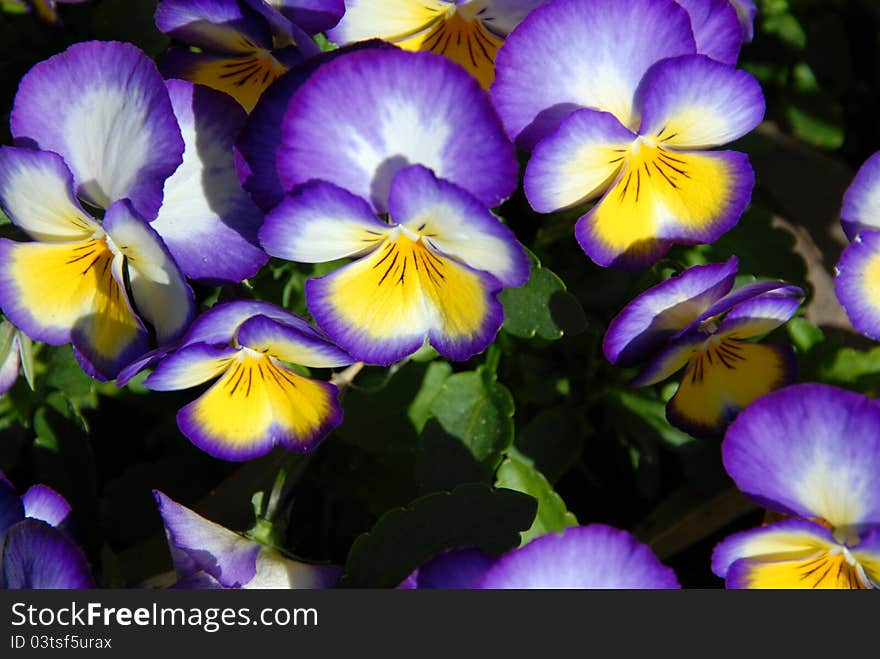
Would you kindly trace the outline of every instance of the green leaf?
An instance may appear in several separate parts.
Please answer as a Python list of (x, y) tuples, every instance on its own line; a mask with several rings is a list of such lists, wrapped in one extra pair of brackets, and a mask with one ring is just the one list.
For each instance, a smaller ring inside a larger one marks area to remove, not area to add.
[(360, 535), (351, 546), (341, 586), (349, 587), (394, 588), (429, 558), (446, 549), (472, 546), (497, 555), (519, 544), (521, 532), (529, 528), (533, 522), (537, 506), (535, 499), (520, 492), (507, 489), (494, 489), (478, 484), (464, 484), (449, 492), (434, 493), (417, 499), (404, 508), (394, 509), (383, 515), (368, 533)]
[(617, 390), (612, 393), (613, 400), (623, 408), (636, 416), (658, 435), (667, 445), (674, 447), (681, 447), (694, 442), (694, 438), (670, 425), (666, 417), (666, 403), (662, 400), (651, 397), (650, 390), (636, 391)]
[(20, 363), (23, 374), (31, 390), (35, 390), (34, 381), (35, 383), (33, 344), (30, 338), (19, 332), (18, 338), (19, 338)]
[(431, 406), (441, 391), (444, 384), (452, 373), (452, 367), (448, 362), (438, 361), (430, 364), (426, 372), (420, 388), (408, 409), (407, 414), (417, 431), (421, 433), (425, 425), (431, 416)]
[(521, 545), (535, 538), (548, 533), (561, 531), (568, 527), (578, 525), (576, 517), (568, 510), (563, 500), (555, 491), (542, 473), (518, 456), (509, 455), (502, 463), (497, 472), (495, 486), (516, 490), (534, 497), (538, 503), (536, 517), (531, 527), (521, 534)]
[(816, 346), (820, 344), (826, 339), (821, 329), (803, 318), (794, 318), (787, 323), (787, 331), (792, 341), (799, 352), (806, 353)]
[(543, 267), (535, 255), (529, 252), (531, 271), (529, 279), (522, 287), (506, 289), (498, 296), (504, 306), (505, 318), (503, 329), (509, 334), (522, 338), (532, 338), (536, 336), (549, 340), (556, 340), (565, 335), (577, 335), (586, 329), (586, 319), (583, 309), (577, 299), (566, 290), (566, 286), (558, 276), (548, 269)]
[(460, 440), (478, 462), (483, 463), (494, 469), (513, 440), (513, 424), (514, 402), (509, 390), (481, 369), (471, 372), (459, 373), (448, 377), (431, 405), (431, 412), (446, 432)]

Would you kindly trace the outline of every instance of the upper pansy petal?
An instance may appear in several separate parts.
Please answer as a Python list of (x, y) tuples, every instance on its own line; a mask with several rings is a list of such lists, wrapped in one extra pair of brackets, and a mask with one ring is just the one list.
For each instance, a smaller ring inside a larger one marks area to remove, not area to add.
[(154, 327), (160, 345), (172, 341), (186, 329), (194, 315), (194, 296), (169, 251), (151, 225), (138, 216), (126, 200), (112, 205), (105, 216), (103, 226), (118, 250), (124, 255), (128, 270), (128, 278), (134, 301), (140, 315)]
[(264, 224), (259, 233), (260, 242), (269, 254), (292, 261), (307, 263), (321, 263), (343, 258), (361, 255), (374, 249), (382, 242), (391, 229), (388, 224), (378, 219), (366, 201), (331, 183), (315, 180), (298, 187), (284, 198), (267, 216)]
[(676, 0), (676, 2), (687, 10), (690, 16), (698, 53), (727, 64), (735, 65), (737, 61), (743, 41), (743, 31), (737, 11), (728, 0)]
[(203, 343), (224, 346), (232, 342), (241, 324), (252, 316), (263, 315), (307, 333), (310, 332), (321, 337), (319, 332), (304, 320), (284, 309), (268, 302), (257, 300), (237, 300), (218, 304), (200, 315), (192, 324), (180, 342), (182, 346), (197, 343)]
[(195, 343), (183, 347), (160, 361), (153, 373), (144, 382), (145, 386), (155, 391), (164, 391), (185, 389), (199, 385), (218, 376), (225, 371), (237, 353), (237, 349), (230, 347), (216, 347), (201, 343)]
[(336, 25), (347, 9), (343, 0), (265, 0), (295, 24), (310, 34), (326, 31)]
[(96, 587), (87, 560), (81, 549), (60, 531), (42, 521), (34, 519), (25, 519), (9, 529), (2, 550), (2, 575), (7, 589), (86, 589)]
[(749, 406), (728, 429), (722, 448), (724, 466), (741, 491), (766, 507), (780, 512), (825, 520), (837, 529), (880, 523), (880, 490), (877, 486), (876, 474), (880, 468), (880, 406), (867, 397), (823, 384), (799, 384), (768, 394)]
[(475, 197), (459, 186), (437, 178), (431, 171), (420, 165), (414, 165), (399, 172), (392, 182), (388, 205), (392, 220), (421, 235), (428, 244), (443, 253), (459, 260), (472, 268), (488, 272), (507, 286), (521, 286), (529, 278), (529, 259), (512, 231), (502, 223)]
[(488, 589), (566, 588), (599, 589), (676, 589), (680, 586), (674, 571), (661, 563), (649, 548), (626, 531), (599, 524), (571, 527), (560, 533), (553, 533), (541, 536), (501, 557), (480, 582), (477, 588)]
[(63, 496), (46, 485), (37, 484), (30, 487), (22, 497), (22, 503), (24, 507), (24, 513), (26, 517), (41, 520), (54, 527), (61, 527), (67, 521), (71, 511), (71, 506)]
[(181, 167), (165, 182), (163, 202), (156, 220), (150, 225), (160, 235), (183, 272), (189, 278), (213, 283), (238, 282), (255, 274), (269, 258), (258, 246), (257, 233), (263, 216), (239, 182), (235, 167), (233, 147), (235, 139), (245, 123), (246, 115), (238, 105), (225, 95), (211, 89), (180, 80), (169, 80), (167, 86), (186, 146)]
[(72, 192), (73, 177), (61, 157), (54, 153), (15, 147), (2, 146), (0, 150), (0, 206), (13, 223), (36, 240), (47, 242), (63, 242), (87, 239), (100, 227), (82, 208)]
[(880, 290), (876, 284), (880, 279), (880, 231), (872, 230), (863, 230), (849, 246), (844, 250), (836, 267), (835, 292), (849, 319), (855, 329), (876, 340), (880, 340)]
[(162, 0), (157, 7), (155, 14), (155, 21), (158, 29), (181, 42), (209, 49), (232, 53), (241, 53), (252, 52), (259, 48), (272, 48), (272, 34), (266, 22), (246, 4), (235, 0)]
[(314, 178), (326, 180), (371, 201), (374, 208), (383, 213), (387, 208), (387, 196), (394, 173), (411, 164), (423, 164), (439, 176), (465, 188), (487, 206), (495, 207), (515, 189), (518, 168), (513, 147), (506, 138), (488, 98), (477, 82), (452, 62), (431, 53), (412, 53), (394, 49), (367, 49), (345, 54), (323, 65), (293, 95), (282, 131), (282, 140), (277, 154), (280, 179), (287, 190)]
[(198, 567), (216, 579), (225, 587), (240, 587), (249, 582), (256, 575), (256, 560), (261, 547), (258, 543), (248, 540), (234, 532), (208, 520), (171, 499), (159, 490), (153, 490), (154, 494), (170, 546), (176, 547), (187, 554)]
[(668, 151), (660, 146), (637, 143), (638, 147), (629, 153), (625, 166), (609, 191), (587, 214), (579, 219), (575, 229), (576, 238), (586, 254), (598, 265), (632, 269), (640, 269), (652, 264), (665, 253), (672, 244), (710, 243), (736, 225), (749, 202), (754, 184), (754, 173), (745, 154), (731, 151), (701, 152)]
[(240, 344), (259, 352), (265, 352), (284, 361), (314, 368), (330, 368), (348, 365), (353, 361), (351, 357), (328, 341), (316, 337), (314, 333), (305, 333), (293, 327), (275, 321), (265, 316), (257, 315), (244, 322), (238, 330), (238, 340)]
[(637, 103), (641, 116), (640, 134), (655, 139), (662, 144), (677, 148), (703, 148), (726, 144), (748, 133), (760, 123), (765, 114), (765, 100), (759, 83), (752, 75), (701, 55), (692, 55), (673, 58), (657, 63), (646, 74), (637, 92)]
[(864, 229), (880, 229), (880, 152), (876, 152), (863, 163), (844, 195), (841, 213), (841, 224), (848, 238), (852, 240)]
[(801, 295), (788, 295), (768, 293), (741, 303), (733, 308), (725, 317), (718, 329), (718, 335), (740, 339), (747, 339), (757, 337), (770, 332), (791, 319), (797, 312), (801, 303)]
[(780, 280), (769, 280), (767, 281), (756, 281), (740, 287), (734, 290), (712, 304), (678, 334), (680, 335), (695, 328), (705, 321), (725, 313), (751, 300), (767, 295), (789, 297), (803, 297), (803, 291), (799, 288)]
[(625, 127), (610, 113), (586, 109), (574, 112), (560, 123), (559, 127), (537, 144), (526, 168), (523, 187), (530, 205), (539, 212), (548, 213), (578, 205), (603, 194), (614, 181), (625, 162), (627, 151), (637, 136)]
[(530, 149), (574, 109), (585, 107), (612, 113), (624, 125), (632, 129), (637, 126), (638, 118), (633, 105), (635, 92), (642, 78), (651, 65), (662, 59), (697, 52), (687, 11), (672, 0), (558, 0), (538, 7), (513, 31), (499, 51), (496, 60), (496, 78), (491, 90), (493, 100), (509, 136), (522, 148)]
[(738, 264), (737, 257), (732, 257), (725, 263), (694, 266), (638, 295), (612, 320), (603, 340), (603, 352), (610, 362), (626, 366), (635, 363), (658, 348), (672, 335), (686, 327), (708, 307), (727, 293), (733, 286)]
[(754, 35), (754, 20), (757, 13), (757, 8), (754, 0), (729, 0), (736, 10), (741, 26), (744, 42), (752, 42)]
[(181, 163), (184, 145), (163, 80), (152, 60), (133, 45), (115, 42), (87, 42), (75, 44), (62, 53), (34, 66), (21, 81), (10, 119), (11, 131), (15, 138), (61, 155), (73, 174), (77, 196), (96, 206), (107, 209), (114, 201), (128, 198), (143, 217), (154, 218), (161, 203), (163, 183)]
[(446, 551), (430, 559), (411, 574), (398, 588), (402, 589), (473, 589), (495, 562), (496, 558), (477, 548), (460, 548)]

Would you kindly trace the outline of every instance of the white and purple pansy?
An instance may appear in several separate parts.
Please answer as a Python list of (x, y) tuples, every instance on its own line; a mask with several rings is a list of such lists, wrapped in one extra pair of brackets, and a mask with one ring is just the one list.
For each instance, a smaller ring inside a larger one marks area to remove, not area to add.
[(313, 450), (342, 419), (337, 388), (332, 384), (307, 377), (292, 369), (290, 364), (316, 368), (332, 368), (350, 364), (354, 360), (308, 323), (287, 311), (269, 303), (257, 301), (239, 301), (219, 304), (200, 316), (170, 355), (162, 356), (156, 368), (144, 383), (148, 388), (159, 391), (187, 389), (214, 381), (197, 399), (180, 410), (177, 417), (179, 428), (195, 445), (215, 457), (232, 461), (243, 461), (265, 454), (278, 444), (301, 454)]
[(762, 345), (755, 341), (788, 321), (800, 308), (803, 290), (780, 281), (755, 282), (732, 291), (739, 261), (733, 257), (725, 263), (694, 266), (637, 296), (611, 322), (603, 340), (603, 350), (610, 363), (627, 366), (647, 362), (632, 385), (645, 386), (661, 382), (685, 369), (677, 391), (667, 406), (667, 419), (674, 425), (697, 437), (720, 436), (736, 414), (762, 395), (793, 382), (796, 375), (796, 362), (790, 345)]
[(113, 379), (122, 367), (157, 343), (171, 342), (184, 331), (194, 315), (193, 294), (184, 277), (211, 283), (237, 282), (256, 273), (269, 257), (256, 245), (256, 233), (263, 216), (238, 183), (232, 141), (246, 118), (234, 102), (220, 93), (182, 81), (163, 81), (151, 59), (132, 45), (113, 42), (85, 42), (35, 66), (22, 80), (12, 111), (11, 130), (18, 146), (0, 148), (0, 204), (13, 223), (31, 238), (31, 242), (0, 241), (0, 257), (5, 267), (0, 279), (0, 305), (8, 318), (32, 339), (55, 345), (71, 342), (86, 372), (100, 379)]
[(163, 71), (167, 76), (181, 78), (208, 86), (233, 96), (249, 113), (266, 89), (292, 66), (319, 53), (319, 49), (310, 36), (335, 25), (345, 9), (341, 0), (163, 0), (156, 8), (155, 21), (159, 30), (188, 46), (197, 46), (200, 52), (178, 47), (170, 49), (163, 63)]
[(379, 38), (411, 51), (431, 51), (445, 56), (463, 66), (488, 90), (493, 80), (495, 56), (505, 38), (530, 11), (548, 0), (345, 0), (345, 13), (336, 27), (328, 31), (328, 38), (341, 45)]
[[(525, 171), (524, 191), (533, 209), (546, 214), (599, 200), (576, 224), (575, 235), (586, 254), (599, 265), (635, 269), (652, 264), (673, 244), (711, 243), (737, 223), (750, 200), (755, 177), (745, 153), (709, 150), (742, 137), (761, 122), (766, 108), (762, 91), (755, 77), (732, 66), (742, 38), (735, 10), (723, 1), (717, 14), (708, 3), (667, 0), (555, 0), (530, 13), (499, 51), (492, 97), (509, 137), (533, 152)], [(724, 14), (731, 34), (735, 33), (736, 48), (726, 49), (711, 38), (722, 34), (713, 23)], [(705, 43), (697, 25), (706, 23)]]
[(625, 531), (601, 524), (571, 527), (562, 532), (543, 535), (496, 558), (474, 548), (455, 549), (441, 554), (426, 562), (400, 585), (405, 589), (679, 589), (680, 585), (674, 571), (660, 562), (650, 548)]
[(817, 588), (862, 589), (880, 587), (880, 439), (880, 403), (865, 396), (822, 384), (799, 384), (771, 393), (756, 401), (737, 418), (728, 430), (722, 446), (724, 466), (741, 491), (760, 505), (787, 518), (728, 537), (715, 548), (712, 561), (713, 572), (726, 580), (727, 588)]
[(368, 201), (330, 183), (316, 181), (303, 185), (288, 196), (268, 215), (259, 237), (268, 254), (297, 262), (318, 263), (353, 257), (354, 261), (323, 277), (306, 281), (306, 302), (319, 327), (357, 360), (386, 366), (417, 351), (427, 341), (448, 359), (465, 360), (482, 351), (493, 341), (503, 321), (503, 308), (497, 297), (503, 286), (520, 286), (528, 279), (528, 257), (511, 232), (470, 193), (452, 183), (442, 180), (420, 164), (396, 172), (387, 201), (388, 220), (378, 218)]
[(304, 563), (284, 556), (279, 550), (266, 546), (208, 520), (171, 499), (160, 491), (153, 491), (163, 522), (177, 580), (172, 588), (193, 589), (227, 588), (235, 589), (323, 589), (336, 587), (341, 573), (339, 566)]
[(0, 589), (78, 589), (93, 588), (95, 584), (89, 564), (83, 552), (70, 536), (71, 508), (67, 501), (59, 494), (45, 485), (33, 485), (21, 497), (0, 472)]
[(854, 328), (874, 340), (880, 340), (880, 151), (869, 158), (861, 167), (844, 195), (841, 213), (841, 224), (851, 243), (843, 252), (836, 267), (835, 289), (838, 298), (845, 310)]

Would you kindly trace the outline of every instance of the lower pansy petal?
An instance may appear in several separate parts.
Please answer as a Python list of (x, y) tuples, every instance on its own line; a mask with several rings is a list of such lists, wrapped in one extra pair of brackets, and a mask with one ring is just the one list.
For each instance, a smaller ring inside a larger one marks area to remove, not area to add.
[(416, 351), (429, 333), (432, 343), (441, 353), (452, 359), (465, 359), (483, 350), (492, 341), (504, 318), (501, 305), (494, 296), (501, 288), (500, 283), (489, 275), (471, 269), (426, 247), (421, 240), (415, 242), (401, 233), (369, 256), (341, 268), (330, 275), (307, 282), (306, 291), (308, 305), (319, 326), (339, 345), (359, 361), (387, 365), (403, 358)]
[(667, 417), (673, 425), (697, 437), (710, 437), (720, 435), (737, 414), (763, 395), (793, 382), (796, 370), (796, 360), (789, 346), (764, 345), (727, 339), (707, 346), (704, 350), (696, 352), (689, 363), (676, 393), (667, 405)]
[(383, 241), (390, 230), (389, 225), (378, 219), (366, 201), (335, 185), (322, 181), (312, 181), (299, 187), (285, 197), (267, 216), (264, 224), (259, 233), (261, 243), (270, 255), (297, 262), (320, 263), (359, 255), (373, 250)]
[(527, 544), (502, 556), (480, 581), (478, 589), (543, 589), (554, 588), (575, 589), (678, 589), (680, 585), (673, 570), (663, 565), (648, 547), (627, 532), (603, 525), (595, 524), (589, 526), (568, 528), (561, 533), (553, 533), (538, 537)]
[(312, 332), (306, 333), (294, 327), (277, 322), (263, 315), (257, 315), (244, 322), (240, 327), (238, 333), (238, 343), (258, 352), (264, 353), (288, 362), (314, 368), (329, 368), (349, 365), (352, 361), (351, 357), (331, 343), (318, 337)]
[(560, 124), (558, 128), (537, 144), (527, 165), (523, 186), (530, 205), (539, 212), (548, 213), (578, 205), (603, 194), (614, 181), (618, 173), (625, 165), (628, 149), (637, 136), (624, 126), (610, 113), (587, 109), (582, 109), (573, 113)]
[(155, 391), (167, 391), (185, 389), (199, 385), (218, 376), (226, 370), (237, 353), (236, 349), (229, 347), (218, 347), (200, 343), (195, 343), (184, 347), (161, 360), (155, 370), (144, 382), (145, 386)]
[(392, 182), (389, 204), (389, 212), (394, 221), (420, 235), (434, 249), (457, 259), (472, 268), (488, 272), (507, 286), (522, 286), (529, 278), (529, 259), (512, 231), (498, 220), (479, 200), (462, 188), (438, 178), (428, 169), (418, 164), (399, 171)]
[(613, 186), (589, 213), (579, 220), (576, 227), (576, 236), (582, 248), (598, 265), (641, 268), (654, 262), (674, 243), (685, 244), (710, 243), (735, 225), (748, 204), (754, 182), (754, 174), (745, 155), (734, 152), (685, 153), (642, 144), (629, 155), (629, 162)]
[(631, 385), (637, 387), (646, 386), (664, 381), (686, 366), (696, 352), (700, 351), (706, 341), (706, 336), (698, 332), (683, 336), (669, 343), (647, 367), (632, 381)]
[(345, 12), (338, 24), (327, 32), (327, 36), (335, 43), (342, 45), (374, 38), (380, 38), (387, 41), (401, 41), (427, 31), (444, 20), (449, 4), (440, 0), (388, 0), (378, 3), (367, 0), (348, 0), (345, 4)]
[(22, 496), (22, 503), (24, 507), (25, 517), (41, 520), (54, 527), (59, 527), (66, 522), (71, 512), (71, 506), (64, 497), (54, 490), (45, 485), (37, 484), (30, 487)]
[(880, 340), (880, 267), (880, 230), (863, 230), (843, 252), (836, 268), (835, 292), (855, 329), (873, 339)]
[(10, 528), (2, 548), (2, 575), (6, 589), (83, 589), (94, 588), (95, 584), (86, 558), (81, 549), (60, 531), (40, 520), (27, 519)]
[(238, 359), (229, 366), (225, 374), (200, 397), (182, 409), (178, 415), (178, 423), (181, 430), (195, 445), (215, 457), (232, 461), (247, 460), (266, 453), (279, 444), (298, 452), (309, 452), (334, 427), (341, 422), (342, 413), (336, 398), (338, 392), (334, 386), (310, 380), (295, 374), (265, 355), (243, 348)]
[(310, 564), (288, 559), (276, 551), (264, 547), (257, 556), (257, 572), (254, 578), (243, 587), (247, 589), (328, 589), (336, 586), (343, 571), (339, 566)]
[(470, 589), (475, 587), (495, 562), (496, 558), (477, 548), (461, 548), (446, 551), (430, 559), (411, 574), (398, 588), (403, 589)]
[(288, 70), (287, 66), (274, 57), (269, 50), (256, 50), (250, 53), (235, 55), (216, 55), (208, 53), (197, 53), (179, 48), (170, 48), (162, 63), (162, 70), (166, 77), (179, 78), (203, 85), (232, 96), (248, 113), (252, 110), (265, 90)]
[(880, 529), (875, 529), (867, 534), (860, 543), (851, 549), (851, 553), (853, 557), (863, 569), (864, 575), (870, 586), (874, 588), (880, 588)]

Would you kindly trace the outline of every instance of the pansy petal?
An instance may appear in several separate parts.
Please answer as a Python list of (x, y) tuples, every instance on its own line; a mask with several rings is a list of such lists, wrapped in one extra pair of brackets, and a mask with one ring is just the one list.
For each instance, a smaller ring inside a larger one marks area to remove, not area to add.
[(269, 258), (258, 246), (257, 233), (263, 216), (239, 183), (235, 167), (233, 148), (234, 142), (247, 117), (236, 103), (221, 93), (180, 80), (172, 80), (167, 83), (174, 110), (179, 122), (186, 146), (181, 166), (165, 183), (163, 203), (158, 216), (151, 226), (160, 235), (183, 272), (189, 278), (216, 284), (227, 282), (236, 283), (254, 275)]
[(316, 177), (333, 183), (369, 200), (378, 212), (387, 210), (387, 196), (394, 173), (411, 164), (422, 164), (432, 169), (436, 175), (464, 187), (488, 207), (496, 206), (510, 195), (516, 186), (518, 167), (513, 146), (507, 141), (489, 99), (474, 80), (457, 65), (438, 55), (377, 48), (348, 53), (322, 66), (293, 95), (285, 120), (277, 156), (280, 179), (287, 190)]
[(272, 48), (272, 36), (268, 26), (257, 13), (252, 10), (245, 4), (236, 0), (162, 0), (156, 9), (155, 20), (157, 28), (180, 42), (212, 50), (231, 53), (248, 53), (260, 48)]
[(880, 340), (880, 269), (880, 231), (872, 230), (863, 230), (849, 246), (844, 250), (836, 267), (837, 275), (835, 282), (836, 295), (854, 328), (860, 332), (876, 340)]
[(257, 300), (237, 300), (218, 304), (200, 315), (192, 324), (180, 342), (181, 346), (196, 343), (203, 343), (224, 346), (232, 342), (241, 324), (249, 318), (258, 315), (263, 315), (307, 333), (311, 332), (316, 336), (322, 336), (318, 331), (301, 318), (282, 308), (268, 302)]
[(610, 323), (603, 340), (603, 351), (609, 362), (625, 366), (632, 365), (657, 349), (672, 335), (686, 327), (708, 307), (727, 293), (733, 286), (739, 260), (734, 256), (724, 263), (694, 266), (644, 292), (632, 300)]
[(185, 389), (199, 385), (218, 376), (225, 371), (238, 352), (231, 347), (216, 347), (201, 343), (195, 343), (184, 347), (161, 360), (155, 370), (144, 382), (145, 386), (156, 391), (165, 391)]
[(104, 238), (75, 243), (17, 243), (6, 240), (0, 241), (0, 259), (6, 266), (0, 277), (0, 305), (11, 321), (32, 339), (59, 346), (72, 340), (83, 356), (89, 373), (97, 377), (112, 378), (123, 367), (148, 349), (149, 335), (133, 312), (125, 294), (113, 274), (113, 256)]
[(488, 274), (470, 269), (454, 260), (439, 254), (419, 240), (415, 242), (401, 233), (370, 255), (345, 266), (324, 277), (307, 281), (306, 295), (309, 308), (319, 326), (338, 344), (357, 360), (375, 364), (388, 365), (407, 356), (423, 345), (426, 334), (440, 354), (454, 360), (464, 360), (485, 349), (494, 338), (503, 320), (503, 310), (495, 295), (502, 285)]
[(754, 0), (729, 0), (736, 10), (741, 26), (743, 34), (743, 40), (746, 42), (752, 42), (754, 35), (754, 20), (757, 13), (757, 7)]
[(507, 286), (522, 286), (529, 278), (529, 259), (512, 231), (498, 220), (479, 200), (459, 186), (437, 178), (431, 171), (420, 165), (414, 165), (399, 172), (392, 182), (389, 203), (390, 216), (394, 221), (423, 236), (429, 244), (444, 254), (454, 257), (472, 268), (488, 272)]
[(876, 152), (863, 163), (844, 195), (841, 213), (841, 223), (847, 237), (852, 241), (863, 229), (880, 230), (880, 152)]
[(428, 31), (438, 23), (443, 21), (451, 4), (442, 0), (385, 0), (378, 2), (367, 0), (346, 0), (345, 5), (345, 12), (338, 24), (327, 32), (327, 36), (335, 43), (342, 45), (374, 38), (380, 38), (387, 41), (397, 42)]
[(541, 536), (501, 557), (482, 579), (478, 587), (484, 589), (543, 589), (554, 588), (575, 589), (675, 589), (681, 588), (673, 570), (663, 565), (649, 548), (626, 531), (599, 524), (571, 527), (560, 533), (553, 533)]
[(726, 584), (727, 589), (865, 589), (867, 586), (862, 579), (862, 574), (858, 567), (850, 564), (843, 552), (818, 552), (793, 559), (771, 561), (758, 558), (747, 558), (736, 561), (729, 569)]
[(247, 460), (265, 454), (278, 444), (302, 454), (311, 450), (341, 421), (342, 411), (337, 399), (338, 392), (335, 386), (303, 377), (292, 372), (271, 357), (252, 351), (242, 352), (221, 378), (199, 398), (182, 409), (177, 416), (179, 428), (194, 444), (214, 457), (231, 461)]
[(579, 219), (575, 230), (578, 241), (585, 253), (598, 265), (637, 269), (650, 265), (666, 252), (672, 243), (687, 244), (710, 243), (736, 225), (749, 202), (754, 182), (754, 173), (745, 155), (737, 152), (672, 152), (643, 143), (637, 151), (633, 151), (614, 185), (588, 214)]
[(637, 136), (626, 128), (611, 114), (583, 108), (574, 112), (536, 146), (526, 168), (523, 187), (530, 205), (539, 212), (548, 213), (578, 205), (602, 195), (614, 181), (623, 166), (630, 146)]
[(174, 501), (158, 490), (153, 490), (154, 494), (170, 546), (175, 547), (187, 554), (197, 566), (216, 579), (225, 587), (240, 587), (250, 581), (256, 575), (256, 560), (261, 547), (258, 543), (248, 540), (234, 532), (208, 520)]
[(8, 528), (24, 519), (24, 509), (23, 504), (14, 487), (10, 482), (3, 477), (2, 472), (0, 472), (0, 546), (2, 546), (2, 539)]
[(683, 375), (678, 390), (667, 406), (667, 417), (671, 424), (696, 437), (710, 437), (719, 436), (736, 415), (761, 396), (795, 381), (797, 363), (790, 346), (765, 345), (727, 339), (710, 344), (705, 350), (695, 353)]
[(687, 10), (690, 16), (698, 53), (729, 65), (736, 65), (743, 41), (743, 30), (736, 10), (728, 0), (676, 0), (677, 3)]
[(24, 507), (25, 517), (41, 520), (54, 527), (59, 527), (66, 522), (71, 511), (71, 506), (64, 497), (54, 490), (45, 485), (37, 484), (30, 487), (22, 496), (22, 503)]
[(753, 282), (737, 288), (712, 304), (686, 327), (679, 332), (679, 336), (692, 330), (705, 321), (712, 319), (752, 300), (764, 296), (780, 296), (801, 297), (805, 294), (800, 288), (779, 280), (766, 280)]
[(880, 405), (865, 396), (822, 384), (798, 384), (767, 395), (750, 406), (729, 428), (721, 448), (725, 467), (741, 491), (760, 504), (775, 511), (810, 518), (823, 518), (836, 528), (880, 523), (880, 492), (876, 486), (876, 475), (880, 469)]
[(201, 52), (194, 52), (180, 48), (170, 48), (162, 62), (162, 70), (166, 77), (183, 79), (206, 86), (231, 96), (248, 112), (252, 110), (265, 90), (276, 80), (288, 70), (288, 66), (280, 61), (270, 51), (260, 51), (253, 53), (223, 55)]
[(284, 198), (267, 216), (259, 235), (261, 244), (270, 255), (291, 261), (306, 263), (321, 263), (343, 258), (361, 255), (374, 249), (383, 241), (390, 230), (389, 225), (378, 219), (367, 202), (345, 190), (327, 182), (315, 180), (298, 187)]
[(40, 520), (27, 519), (10, 528), (2, 548), (2, 572), (5, 579), (5, 589), (83, 589), (94, 588), (95, 584), (87, 561), (81, 549), (60, 531)]
[(257, 571), (255, 577), (243, 587), (247, 589), (326, 589), (336, 587), (342, 572), (339, 566), (310, 564), (293, 560), (286, 558), (277, 552), (264, 547), (257, 556)]
[(765, 111), (765, 100), (759, 83), (751, 74), (700, 55), (673, 58), (657, 63), (646, 74), (639, 88), (637, 102), (641, 117), (640, 134), (673, 148), (703, 148), (726, 144), (748, 133), (762, 121)]
[(797, 312), (801, 303), (801, 296), (793, 296), (777, 295), (770, 293), (746, 301), (733, 308), (725, 317), (718, 329), (719, 336), (741, 339), (749, 339), (766, 334), (790, 320)]
[(399, 588), (404, 589), (470, 589), (475, 587), (496, 560), (496, 558), (477, 548), (460, 548), (446, 551), (430, 559), (415, 571)]
[(691, 358), (705, 342), (707, 337), (700, 332), (694, 332), (675, 339), (663, 348), (660, 352), (630, 384), (635, 387), (647, 386), (661, 382), (672, 376), (687, 365)]
[(880, 588), (880, 529), (874, 529), (865, 536), (860, 543), (851, 549), (851, 554), (863, 569), (866, 577), (870, 581), (872, 588)]
[(36, 240), (47, 242), (64, 242), (87, 239), (100, 227), (82, 208), (72, 192), (73, 177), (63, 160), (55, 153), (5, 146), (0, 148), (0, 205), (10, 220)]
[(244, 322), (238, 330), (238, 343), (258, 352), (264, 352), (284, 361), (313, 368), (330, 368), (348, 365), (353, 361), (351, 357), (328, 341), (320, 339), (312, 333), (305, 333), (293, 327), (275, 321), (265, 316), (257, 315)]
[(326, 31), (335, 26), (346, 11), (344, 0), (265, 0), (295, 24), (310, 34)]
[(624, 126), (635, 130), (638, 118), (633, 106), (635, 92), (646, 71), (656, 62), (665, 58), (697, 52), (687, 11), (672, 0), (558, 0), (538, 7), (510, 34), (496, 59), (496, 78), (491, 90), (493, 100), (508, 134), (521, 148), (530, 149), (557, 126), (559, 122), (573, 110), (585, 107), (612, 113)]
[(77, 195), (91, 204), (106, 209), (115, 201), (128, 198), (143, 217), (153, 219), (161, 203), (163, 183), (180, 164), (184, 145), (163, 80), (152, 60), (131, 44), (112, 42), (87, 42), (75, 44), (62, 53), (36, 65), (21, 81), (10, 119), (12, 133), (15, 138), (61, 155), (73, 174)]
[[(13, 335), (8, 351), (0, 366), (0, 396), (3, 396), (15, 383), (18, 379), (20, 371), (20, 354), (19, 339), (17, 335)], [(8, 331), (15, 332), (16, 330), (10, 326)], [(2, 529), (2, 522), (0, 522), (0, 529)]]
[(194, 316), (194, 295), (164, 243), (151, 225), (136, 215), (127, 201), (113, 204), (106, 214), (103, 226), (119, 250), (124, 254), (128, 269), (129, 283), (135, 304), (140, 315), (155, 328), (159, 344), (163, 344), (175, 339), (184, 331)]

